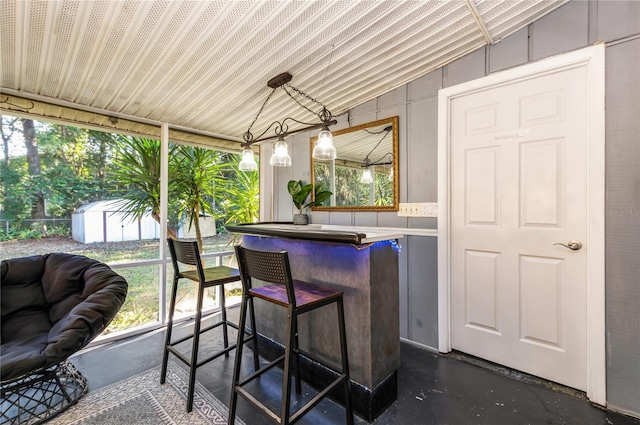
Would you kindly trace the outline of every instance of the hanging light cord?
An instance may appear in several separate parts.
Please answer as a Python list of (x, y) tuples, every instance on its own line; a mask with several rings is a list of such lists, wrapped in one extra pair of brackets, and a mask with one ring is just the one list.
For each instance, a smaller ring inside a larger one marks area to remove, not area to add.
[(364, 131), (371, 135), (381, 134), (392, 130), (392, 126), (388, 126), (382, 129), (382, 130), (374, 132), (367, 129), (364, 129)]
[[(389, 152), (385, 154), (376, 161), (371, 164), (372, 165), (385, 165), (389, 164), (393, 162), (393, 154)], [(382, 163), (381, 161), (387, 157), (388, 156), (389, 158), (389, 162)]]
[[(325, 105), (314, 98), (293, 86), (288, 83), (282, 86), (282, 87), (287, 94), (299, 105), (311, 113), (319, 117), (320, 120), (324, 122), (330, 121), (332, 119), (332, 115)], [(318, 114), (303, 104), (290, 93), (287, 89), (287, 87), (291, 89), (297, 93), (301, 96), (306, 98), (312, 102), (322, 107), (322, 109)]]
[[(366, 156), (364, 159), (364, 163), (367, 164), (371, 162), (369, 158), (369, 156), (382, 142), (386, 137), (389, 134), (390, 130), (387, 130), (388, 127), (383, 130), (385, 133), (383, 137), (380, 140), (371, 150)], [(385, 154), (380, 160), (386, 156), (389, 154)], [(379, 133), (371, 133), (374, 134), (381, 134)]]
[(331, 51), (327, 67), (326, 66), (325, 71), (321, 85), (321, 86), (318, 92), (317, 97), (319, 97), (322, 92), (323, 89), (325, 84), (326, 77), (331, 66), (332, 62), (333, 55), (335, 50), (335, 44), (332, 44), (331, 49)]
[(243, 140), (244, 138), (245, 142), (250, 143), (253, 139), (253, 135), (250, 130), (255, 123), (267, 104), (270, 99), (276, 91), (277, 87), (274, 87), (271, 92), (265, 100), (257, 114), (251, 123), (247, 130), (243, 135)]

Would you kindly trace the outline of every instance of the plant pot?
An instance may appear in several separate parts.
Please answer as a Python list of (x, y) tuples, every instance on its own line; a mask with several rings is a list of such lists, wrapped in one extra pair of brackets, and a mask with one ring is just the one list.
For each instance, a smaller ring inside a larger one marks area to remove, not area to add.
[(293, 219), (293, 224), (296, 225), (305, 225), (309, 224), (310, 220), (309, 219), (309, 215), (305, 214), (294, 214)]

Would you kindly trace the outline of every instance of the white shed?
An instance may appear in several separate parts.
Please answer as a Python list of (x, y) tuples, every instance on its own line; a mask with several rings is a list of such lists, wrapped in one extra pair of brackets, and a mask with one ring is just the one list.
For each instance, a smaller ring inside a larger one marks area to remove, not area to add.
[(119, 200), (109, 200), (107, 201), (97, 201), (79, 207), (72, 215), (72, 235), (73, 239), (82, 243), (122, 241), (149, 239), (159, 239), (160, 231), (158, 223), (148, 213), (139, 220), (133, 220), (125, 217), (124, 213), (118, 211)]
[[(201, 215), (199, 220), (201, 233), (203, 237), (215, 236), (217, 234), (216, 223), (214, 218), (210, 216), (203, 216)], [(189, 228), (189, 224), (187, 221), (177, 228), (178, 237), (183, 238), (188, 238), (192, 239), (196, 238), (195, 226)]]

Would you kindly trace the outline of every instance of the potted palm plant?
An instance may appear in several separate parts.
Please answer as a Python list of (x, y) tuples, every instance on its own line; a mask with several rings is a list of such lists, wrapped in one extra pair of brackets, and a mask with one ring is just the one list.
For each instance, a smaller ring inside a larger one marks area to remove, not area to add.
[(308, 214), (304, 214), (304, 210), (309, 207), (322, 205), (332, 194), (329, 190), (323, 190), (321, 186), (316, 186), (313, 198), (307, 202), (307, 200), (313, 189), (313, 184), (304, 184), (302, 180), (290, 180), (287, 185), (288, 191), (292, 198), (293, 203), (298, 210), (300, 214), (294, 214), (294, 224), (309, 224), (309, 218)]

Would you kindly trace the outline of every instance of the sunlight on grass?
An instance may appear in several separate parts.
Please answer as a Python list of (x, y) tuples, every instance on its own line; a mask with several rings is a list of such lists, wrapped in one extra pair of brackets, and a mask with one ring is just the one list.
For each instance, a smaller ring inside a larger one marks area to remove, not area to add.
[(159, 265), (137, 267), (118, 269), (117, 273), (124, 277), (127, 281), (129, 285), (127, 298), (123, 306), (116, 317), (102, 334), (123, 330), (129, 328), (159, 321), (159, 304), (158, 299), (159, 277)]

